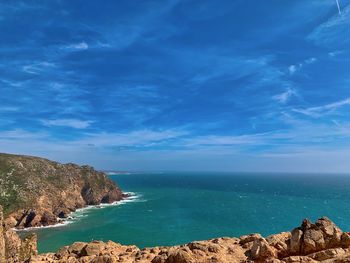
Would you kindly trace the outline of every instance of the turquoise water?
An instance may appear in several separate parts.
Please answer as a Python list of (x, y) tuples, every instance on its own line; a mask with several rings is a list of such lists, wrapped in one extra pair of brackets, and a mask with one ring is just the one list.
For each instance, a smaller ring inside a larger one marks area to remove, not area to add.
[(60, 247), (76, 241), (111, 240), (124, 244), (135, 244), (140, 247), (160, 245), (171, 245), (223, 236), (237, 236), (258, 231), (264, 235), (290, 230), (294, 227), (299, 225), (302, 219), (306, 217), (313, 219), (326, 215), (334, 221), (345, 230), (350, 231), (350, 176), (341, 175), (301, 175), (279, 174), (239, 174), (217, 173), (160, 173), (153, 174), (114, 175), (110, 177), (117, 182), (123, 190), (135, 193), (134, 199), (119, 205), (83, 210), (76, 213), (73, 222), (65, 226), (35, 230), (39, 238), (39, 248), (40, 252), (55, 251)]

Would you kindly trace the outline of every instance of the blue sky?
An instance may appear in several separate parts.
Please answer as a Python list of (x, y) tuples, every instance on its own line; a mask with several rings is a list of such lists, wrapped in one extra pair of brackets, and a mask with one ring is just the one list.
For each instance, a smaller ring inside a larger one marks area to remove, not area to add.
[(240, 0), (204, 1), (182, 0), (154, 1), (2, 1), (0, 3), (0, 152), (38, 155), (65, 162), (89, 163), (101, 169), (140, 170), (209, 170), (234, 171), (339, 172), (350, 172), (350, 0), (340, 0), (340, 15), (334, 0)]

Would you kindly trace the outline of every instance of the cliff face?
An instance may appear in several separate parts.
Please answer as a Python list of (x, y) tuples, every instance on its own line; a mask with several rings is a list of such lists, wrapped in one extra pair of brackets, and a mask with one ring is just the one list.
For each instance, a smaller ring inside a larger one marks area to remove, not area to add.
[(25, 262), (29, 262), (32, 257), (37, 255), (37, 240), (36, 235), (32, 234), (26, 237), (22, 241), (18, 236), (12, 229), (8, 229), (4, 221), (2, 208), (0, 205), (0, 263), (10, 263)]
[(71, 212), (87, 205), (95, 205), (101, 203), (110, 203), (123, 199), (123, 194), (116, 184), (109, 179), (104, 173), (96, 171), (91, 166), (80, 166), (73, 164), (63, 164), (36, 157), (0, 154), (0, 203), (4, 208), (4, 212), (6, 219), (6, 225), (19, 228), (47, 225), (58, 223), (59, 219), (65, 217)]
[(135, 246), (124, 246), (111, 241), (107, 242), (95, 241), (89, 243), (77, 242), (69, 246), (63, 247), (56, 253), (50, 253), (44, 254), (31, 258), (30, 262), (37, 263), (42, 263), (46, 262), (55, 263), (71, 262), (78, 263), (111, 263), (115, 262), (134, 263), (230, 263), (256, 262), (285, 263), (310, 263), (321, 262), (325, 263), (338, 262), (350, 262), (350, 234), (346, 232), (342, 232), (336, 225), (327, 218), (322, 218), (313, 223), (305, 219), (301, 226), (291, 231), (273, 235), (265, 238), (258, 234), (253, 234), (236, 238), (218, 238), (206, 241), (192, 242), (184, 245), (169, 247), (162, 247), (146, 248), (141, 250)]

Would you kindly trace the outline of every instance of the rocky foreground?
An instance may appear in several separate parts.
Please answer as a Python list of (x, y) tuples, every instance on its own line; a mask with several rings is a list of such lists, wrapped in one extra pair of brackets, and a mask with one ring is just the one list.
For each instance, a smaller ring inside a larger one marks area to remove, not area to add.
[(8, 227), (24, 228), (50, 225), (58, 223), (71, 212), (88, 205), (96, 205), (102, 203), (111, 203), (122, 199), (123, 195), (118, 186), (103, 173), (95, 170), (89, 166), (79, 166), (75, 164), (62, 164), (45, 159), (36, 157), (18, 155), (0, 154), (0, 203), (3, 207), (6, 220), (5, 222)]
[(304, 220), (301, 226), (291, 231), (273, 235), (265, 238), (258, 234), (245, 235), (239, 238), (230, 238), (226, 237), (213, 239), (205, 241), (192, 242), (184, 245), (169, 247), (159, 247), (140, 249), (135, 246), (125, 246), (111, 241), (107, 242), (95, 241), (89, 243), (81, 242), (76, 242), (69, 246), (62, 247), (58, 252), (38, 255), (35, 234), (21, 240), (13, 230), (7, 228), (2, 216), (1, 207), (0, 208), (0, 263), (30, 262), (35, 263), (108, 263), (122, 262), (127, 263), (229, 263), (241, 262), (302, 263), (322, 262), (326, 263), (335, 262), (350, 262), (350, 233), (341, 231), (332, 221), (325, 217), (318, 220), (313, 224), (308, 220)]

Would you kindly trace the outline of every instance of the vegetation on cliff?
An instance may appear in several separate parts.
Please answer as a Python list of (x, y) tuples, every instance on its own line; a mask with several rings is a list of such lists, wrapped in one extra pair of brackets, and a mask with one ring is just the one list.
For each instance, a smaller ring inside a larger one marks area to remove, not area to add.
[(54, 224), (58, 222), (58, 218), (64, 218), (71, 212), (87, 205), (95, 205), (101, 203), (111, 203), (122, 199), (123, 195), (118, 186), (103, 173), (95, 170), (89, 166), (79, 166), (75, 164), (63, 164), (38, 157), (4, 154), (0, 154), (0, 203), (4, 209), (4, 213), (7, 218), (6, 223), (13, 227), (21, 228)]

